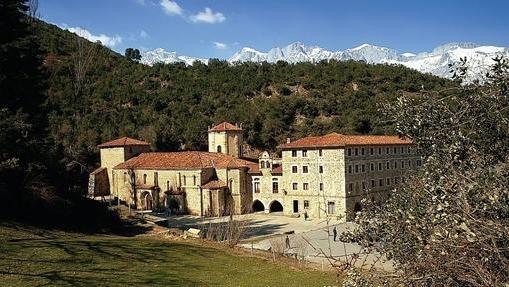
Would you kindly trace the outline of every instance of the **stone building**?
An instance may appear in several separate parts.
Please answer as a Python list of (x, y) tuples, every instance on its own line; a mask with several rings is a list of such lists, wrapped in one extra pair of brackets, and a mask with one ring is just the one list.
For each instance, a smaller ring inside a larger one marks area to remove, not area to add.
[(332, 216), (348, 220), (352, 219), (354, 213), (362, 208), (361, 199), (366, 198), (382, 201), (386, 198), (393, 186), (404, 180), (407, 172), (420, 165), (420, 161), (416, 154), (416, 149), (410, 140), (401, 138), (397, 136), (383, 136), (345, 135), (333, 133), (327, 135), (307, 137), (291, 142), (279, 145), (282, 155), (282, 165), (283, 175), (281, 181), (281, 186), (285, 195), (282, 203), (284, 207), (284, 213), (288, 215), (306, 213), (311, 217), (320, 218), (327, 216)]
[(257, 159), (242, 159), (243, 130), (238, 126), (225, 122), (208, 129), (208, 151), (151, 152), (149, 143), (129, 138), (122, 138), (99, 145), (101, 156), (101, 166), (90, 174), (89, 189), (90, 196), (110, 195), (128, 204), (136, 204), (137, 209), (152, 210), (170, 210), (174, 213), (187, 213), (205, 216), (214, 216), (245, 213), (253, 211), (276, 212), (291, 216), (300, 216), (306, 213), (312, 218), (331, 216), (350, 220), (356, 210), (362, 209), (361, 200), (367, 198), (383, 201), (393, 186), (404, 180), (407, 172), (420, 165), (415, 148), (411, 141), (394, 136), (350, 136), (333, 133), (328, 135), (307, 137), (278, 146), (281, 158), (263, 151)]

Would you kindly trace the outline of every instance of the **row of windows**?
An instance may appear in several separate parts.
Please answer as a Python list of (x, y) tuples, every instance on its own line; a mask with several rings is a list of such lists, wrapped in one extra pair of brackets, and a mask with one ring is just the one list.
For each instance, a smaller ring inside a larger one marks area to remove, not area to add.
[[(385, 165), (383, 162), (364, 164), (357, 164), (348, 166), (348, 174), (356, 173), (360, 173), (380, 171), (394, 169), (399, 169), (397, 168), (404, 169), (405, 167), (409, 168), (412, 167), (412, 161), (410, 160), (406, 161), (402, 160), (399, 165), (397, 160), (392, 163), (386, 160)], [(416, 166), (419, 167), (421, 166), (421, 161), (416, 159)]]
[[(309, 173), (309, 166), (305, 165), (303, 166), (302, 167), (302, 173)], [(292, 165), (292, 173), (298, 173), (298, 166), (294, 165), (293, 167)], [(319, 173), (323, 173), (324, 169), (323, 166), (319, 166)]]
[[(259, 178), (255, 178), (253, 184), (253, 192), (256, 193), (261, 193), (260, 180)], [(277, 178), (273, 178), (272, 181), (272, 193), (279, 193), (279, 185), (278, 180)]]
[(402, 146), (398, 147), (377, 147), (363, 148), (365, 147), (357, 148), (348, 148), (347, 151), (347, 156), (364, 156), (368, 155), (372, 156), (376, 155), (380, 155), (385, 154), (383, 155), (398, 154), (410, 154), (413, 152), (413, 148), (409, 146)]
[[(301, 150), (300, 153), (301, 151), (301, 156), (303, 157), (307, 157), (308, 155), (308, 150)], [(292, 150), (292, 157), (297, 157), (298, 155), (298, 150)], [(324, 150), (320, 149), (318, 151), (318, 156), (323, 156), (323, 151)]]
[[(371, 179), (369, 183), (369, 188), (373, 188), (387, 186), (396, 185), (400, 183), (400, 179), (403, 184), (406, 180), (407, 179), (404, 177), (397, 177), (391, 178), (393, 177), (387, 177), (389, 178)], [(351, 192), (355, 190), (356, 191), (364, 190), (368, 189), (368, 182), (364, 181), (360, 181), (362, 182), (349, 183), (348, 187), (348, 191)]]
[[(309, 183), (305, 182), (307, 183), (302, 183), (302, 190), (309, 190)], [(299, 184), (295, 182), (293, 182), (292, 185), (292, 190), (298, 190)], [(323, 191), (324, 187), (324, 185), (323, 183), (319, 183), (319, 190), (322, 191)]]

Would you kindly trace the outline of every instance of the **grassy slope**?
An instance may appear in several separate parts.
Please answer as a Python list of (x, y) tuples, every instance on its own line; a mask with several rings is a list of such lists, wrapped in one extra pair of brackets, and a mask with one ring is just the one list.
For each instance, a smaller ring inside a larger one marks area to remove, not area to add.
[(315, 271), (298, 271), (257, 258), (235, 256), (219, 250), (182, 243), (171, 242), (148, 238), (134, 238), (114, 236), (95, 236), (47, 231), (26, 227), (18, 227), (13, 224), (0, 224), (0, 286), (213, 286), (316, 286), (333, 285), (334, 279), (332, 274)]

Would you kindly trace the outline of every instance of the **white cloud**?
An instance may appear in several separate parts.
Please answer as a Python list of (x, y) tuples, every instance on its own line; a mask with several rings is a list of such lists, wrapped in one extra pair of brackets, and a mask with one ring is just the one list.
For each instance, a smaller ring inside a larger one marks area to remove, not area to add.
[(198, 13), (198, 14), (190, 16), (191, 21), (196, 23), (201, 22), (214, 24), (215, 23), (220, 23), (226, 20), (226, 18), (222, 13), (218, 12), (214, 13), (211, 9), (207, 7), (204, 11)]
[(149, 36), (149, 35), (145, 30), (141, 30), (140, 33), (140, 37), (143, 38), (148, 38)]
[(65, 27), (63, 28), (71, 32), (92, 42), (95, 42), (100, 41), (104, 46), (113, 47), (121, 43), (123, 38), (117, 35), (113, 36), (104, 35), (106, 34), (95, 35), (83, 28), (79, 27)]
[(215, 48), (217, 49), (224, 50), (228, 48), (228, 45), (225, 43), (217, 42), (213, 42)]
[(146, 4), (145, 0), (135, 0), (135, 2), (141, 5), (145, 6)]
[(170, 0), (161, 0), (160, 3), (161, 6), (166, 14), (171, 15), (181, 15), (183, 12), (182, 8), (175, 2)]

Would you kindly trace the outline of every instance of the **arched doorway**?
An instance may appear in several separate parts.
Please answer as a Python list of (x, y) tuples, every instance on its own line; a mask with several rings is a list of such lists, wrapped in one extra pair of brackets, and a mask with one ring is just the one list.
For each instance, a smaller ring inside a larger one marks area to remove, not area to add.
[(153, 201), (152, 194), (149, 192), (145, 192), (142, 198), (143, 198), (143, 210), (152, 210), (153, 208)]
[(272, 212), (281, 212), (283, 211), (283, 207), (281, 203), (278, 201), (274, 201), (270, 204), (269, 209), (269, 211)]
[(265, 208), (262, 202), (258, 200), (255, 200), (252, 205), (252, 210), (253, 212), (257, 212), (264, 211), (265, 209)]

